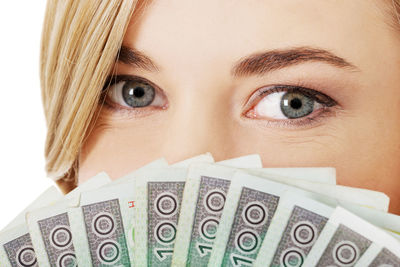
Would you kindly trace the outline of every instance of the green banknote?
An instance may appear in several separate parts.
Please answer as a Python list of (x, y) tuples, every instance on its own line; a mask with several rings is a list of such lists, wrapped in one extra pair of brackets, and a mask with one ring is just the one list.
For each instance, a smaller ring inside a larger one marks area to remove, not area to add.
[[(131, 172), (119, 178), (112, 182), (112, 184), (115, 184), (128, 182), (134, 180), (141, 175), (141, 173), (148, 171), (146, 170), (165, 168), (169, 166), (168, 163), (165, 158), (161, 158), (159, 159), (151, 162), (143, 166), (138, 169)], [(210, 152), (202, 154), (201, 154), (170, 165), (170, 167), (188, 167), (191, 163), (196, 162), (215, 162)]]
[[(304, 263), (304, 266), (354, 266), (366, 252), (377, 247), (383, 247), (387, 244), (396, 243), (395, 247), (399, 247), (400, 243), (392, 236), (381, 229), (371, 224), (341, 207), (337, 207), (326, 224), (317, 241), (309, 253)], [(380, 262), (383, 262), (382, 258), (390, 259), (391, 255), (380, 255)], [(391, 259), (397, 260), (393, 256)]]
[(399, 236), (400, 232), (400, 216), (379, 210), (363, 207), (365, 206), (351, 205), (342, 205), (348, 210), (367, 221), (385, 230), (390, 231), (394, 235)]
[(175, 244), (179, 249), (174, 251), (172, 264), (175, 266), (206, 265), (212, 248), (212, 244), (215, 237), (219, 219), (223, 209), (226, 194), (229, 187), (230, 180), (234, 172), (239, 168), (251, 169), (255, 171), (261, 170), (262, 164), (260, 156), (255, 154), (245, 156), (217, 162), (216, 164), (198, 163), (190, 166), (184, 192), (177, 236)]
[(25, 224), (25, 217), (27, 212), (30, 211), (45, 207), (63, 199), (65, 197), (64, 196), (55, 186), (51, 186), (46, 190), (21, 212), (10, 222), (0, 231), (7, 231), (7, 230), (15, 227), (16, 225)]
[[(235, 170), (230, 170), (224, 171), (223, 167), (219, 172), (218, 167), (210, 164), (199, 164), (190, 166), (188, 178), (185, 188), (176, 241), (175, 245), (181, 249), (175, 251), (173, 258), (173, 266), (190, 266), (203, 265), (207, 264), (209, 259), (221, 215), (226, 194), (229, 188), (231, 178)], [(255, 174), (265, 179), (271, 180), (285, 184), (292, 185), (302, 188), (311, 188), (320, 193), (320, 186), (322, 190), (331, 191), (339, 191), (334, 195), (338, 195), (349, 188), (340, 188), (337, 190), (335, 184), (335, 171), (331, 168), (317, 168), (317, 170), (310, 168), (294, 168), (298, 175), (296, 177), (290, 168), (276, 168), (271, 170), (268, 168), (256, 168), (252, 169), (243, 169), (247, 173)], [(358, 203), (367, 204), (372, 202), (372, 197), (381, 195), (374, 192), (366, 192), (372, 196), (358, 199)], [(222, 206), (215, 210), (211, 210), (205, 200), (209, 199)], [(322, 197), (324, 201), (332, 205), (336, 205), (336, 200), (326, 197)], [(293, 176), (287, 177), (277, 174), (278, 170)], [(347, 206), (352, 205), (343, 199)], [(321, 196), (315, 195), (316, 199)], [(325, 182), (322, 186), (321, 180)]]
[(168, 166), (168, 165), (167, 161), (163, 158), (160, 158), (160, 159), (153, 161), (119, 178), (111, 182), (113, 183), (110, 184), (117, 184), (129, 182), (133, 180), (140, 175), (140, 173), (150, 169), (164, 168)]
[[(334, 207), (339, 204), (348, 207), (360, 205), (368, 205), (373, 203), (373, 195), (380, 196), (380, 192), (367, 191), (339, 186), (323, 184), (318, 184), (321, 188), (309, 185), (309, 191), (299, 188), (267, 180), (256, 176), (250, 175), (242, 171), (237, 171), (230, 186), (226, 200), (226, 204), (219, 224), (217, 233), (210, 259), (209, 266), (234, 266), (242, 264), (252, 265), (257, 255), (260, 244), (268, 230), (269, 224), (274, 214), (279, 202), (280, 197), (287, 191), (294, 192), (321, 202), (330, 206)], [(252, 225), (250, 219), (245, 216), (246, 214), (259, 215), (263, 220), (258, 224)], [(296, 186), (311, 182), (304, 181), (300, 184), (295, 179), (294, 183)], [(355, 199), (355, 195), (359, 195), (360, 199)], [(244, 245), (251, 246), (246, 248)]]
[(38, 266), (36, 256), (28, 229), (25, 223), (25, 216), (27, 212), (50, 205), (62, 199), (63, 195), (54, 187), (50, 187), (36, 199), (9, 224), (0, 233), (0, 260), (1, 266), (9, 267), (26, 266)]
[[(139, 266), (169, 266), (171, 263), (180, 211), (181, 209), (182, 196), (187, 176), (187, 170), (188, 166), (198, 163), (210, 163), (214, 160), (208, 152), (206, 154), (174, 164), (168, 170), (156, 170), (152, 173), (148, 172), (143, 174), (136, 181), (136, 191), (141, 193), (137, 200), (137, 215), (135, 220), (136, 224), (135, 245), (135, 258)], [(231, 165), (255, 168), (263, 166), (259, 155), (249, 155), (219, 162), (216, 164), (228, 166)]]
[(294, 194), (291, 191), (283, 196), (275, 214), (274, 218), (264, 239), (254, 265), (256, 267), (269, 266), (273, 267), (286, 266), (301, 266), (325, 225), (334, 209), (317, 201)]
[(112, 181), (105, 172), (101, 172), (78, 187), (65, 196), (63, 200), (57, 202), (50, 206), (32, 211), (28, 211), (26, 215), (26, 221), (29, 231), (30, 236), (37, 259), (38, 266), (73, 266), (76, 262), (75, 250), (72, 241), (72, 234), (70, 228), (70, 219), (67, 213), (68, 208), (79, 204), (80, 194), (85, 191), (99, 188)]
[(187, 175), (187, 168), (176, 168), (168, 168), (149, 171), (141, 177), (138, 177), (135, 182), (135, 191), (141, 193), (137, 195), (136, 203), (135, 228), (134, 247), (136, 266), (170, 266), (174, 245), (182, 198), (183, 191)]
[(219, 221), (221, 215), (224, 207), (226, 195), (233, 175), (238, 169), (235, 168), (213, 164), (200, 163), (191, 165), (189, 169), (184, 192), (176, 242), (177, 249), (174, 253), (173, 258), (173, 266), (206, 266), (208, 262)]
[(354, 267), (360, 267), (369, 266), (373, 267), (392, 266), (400, 266), (400, 242), (397, 238), (396, 240), (389, 238), (384, 239), (386, 240), (376, 240), (365, 252), (360, 258)]
[(229, 266), (252, 265), (258, 253), (258, 251), (278, 206), (280, 199), (290, 187), (244, 173), (236, 172), (226, 197), (225, 206), (222, 214), (208, 266)]
[(74, 247), (78, 266), (133, 266), (134, 262), (133, 251), (133, 219), (135, 208), (135, 194), (134, 180), (130, 182), (115, 184), (90, 191), (83, 192), (80, 197), (80, 206), (68, 209), (68, 214), (73, 247)]
[(262, 167), (262, 162), (261, 158), (259, 154), (249, 154), (251, 155), (247, 155), (220, 161), (216, 162), (216, 164), (224, 166), (237, 168), (254, 169), (261, 169)]
[(275, 181), (283, 183), (290, 184), (294, 180), (306, 181), (314, 183), (320, 183), (325, 184), (336, 185), (336, 172), (335, 168), (327, 167), (298, 167), (292, 168), (289, 167), (285, 168), (251, 168), (244, 170), (248, 173), (252, 175), (259, 176)]
[(213, 163), (214, 161), (214, 159), (210, 152), (206, 152), (208, 153), (203, 154), (190, 158), (180, 161), (170, 165), (171, 167), (184, 168), (188, 168), (190, 164), (195, 163), (201, 162), (208, 163)]

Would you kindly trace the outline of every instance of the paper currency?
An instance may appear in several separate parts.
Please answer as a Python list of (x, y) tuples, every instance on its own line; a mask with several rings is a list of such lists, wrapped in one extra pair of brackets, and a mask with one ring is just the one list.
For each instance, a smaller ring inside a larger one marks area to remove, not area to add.
[(16, 227), (11, 228), (6, 231), (2, 232), (0, 239), (0, 262), (2, 267), (11, 267), (30, 266), (35, 267), (39, 266), (37, 263), (37, 259), (30, 235), (27, 227), (24, 223)]
[(101, 172), (84, 183), (66, 195), (64, 199), (45, 209), (40, 209), (33, 211), (27, 212), (26, 219), (33, 246), (34, 246), (37, 259), (38, 266), (68, 266), (72, 265), (76, 262), (75, 251), (72, 241), (72, 234), (70, 228), (70, 223), (67, 210), (70, 206), (77, 205), (79, 201), (80, 194), (86, 190), (96, 189), (112, 181), (105, 172)]
[(46, 191), (13, 220), (0, 234), (0, 266), (12, 267), (17, 266), (218, 266), (355, 266), (399, 266), (400, 216), (387, 213), (389, 199), (385, 194), (369, 190), (336, 185), (336, 174), (334, 168), (263, 168), (260, 156), (256, 154), (215, 162), (210, 152), (169, 165), (163, 157), (153, 161), (112, 182), (104, 171), (86, 182), (64, 197), (54, 188)]
[(211, 153), (206, 153), (204, 154), (203, 154), (178, 162), (175, 163), (170, 165), (172, 167), (183, 168), (187, 168), (190, 164), (200, 162), (204, 162), (213, 163), (214, 161), (214, 159)]
[(398, 248), (400, 245), (393, 237), (377, 227), (363, 220), (359, 217), (351, 213), (340, 207), (337, 207), (331, 216), (317, 241), (314, 245), (304, 263), (304, 266), (326, 266), (330, 265), (349, 266), (354, 266), (363, 255), (374, 243), (381, 244), (388, 244), (391, 242), (397, 243)]
[(62, 199), (64, 196), (55, 186), (51, 186), (46, 190), (37, 198), (21, 212), (5, 227), (1, 231), (5, 231), (14, 227), (17, 225), (24, 224), (25, 222), (25, 216), (28, 211), (30, 211), (44, 207), (52, 204)]
[(149, 169), (154, 169), (167, 167), (168, 165), (167, 161), (163, 158), (156, 160), (145, 165), (140, 168), (133, 171), (113, 181), (112, 180), (112, 184), (118, 184), (132, 181), (133, 180), (141, 173), (139, 172), (145, 171)]
[(316, 241), (320, 233), (334, 210), (333, 208), (311, 199), (302, 197), (292, 193), (284, 195), (278, 207), (273, 220), (263, 242), (254, 265), (255, 267), (268, 266), (302, 266), (307, 255)]
[(393, 232), (392, 234), (400, 235), (400, 216), (379, 210), (364, 207), (355, 205), (346, 205), (345, 208), (358, 216), (379, 227), (388, 231)]
[(207, 265), (218, 225), (224, 207), (226, 195), (228, 191), (232, 177), (237, 170), (236, 168), (228, 167), (215, 164), (206, 164), (193, 164), (189, 169), (184, 192), (184, 198), (181, 211), (176, 242), (176, 247), (180, 249), (173, 254), (173, 266), (203, 266)]
[(98, 187), (111, 181), (107, 174), (103, 172), (101, 172), (65, 196), (62, 195), (59, 190), (54, 187), (50, 187), (25, 209), (1, 232), (0, 239), (0, 261), (6, 266), (25, 266), (24, 264), (35, 266), (37, 265), (37, 259), (33, 247), (31, 236), (29, 233), (27, 225), (25, 225), (25, 217), (27, 213), (44, 207), (53, 205), (63, 199), (69, 203), (72, 204), (77, 201), (80, 192), (92, 188)]
[(247, 155), (220, 161), (216, 162), (219, 165), (230, 167), (239, 168), (245, 168), (258, 169), (262, 168), (262, 162), (261, 157), (257, 154), (249, 154), (251, 155)]
[(369, 266), (373, 267), (386, 266), (400, 266), (400, 243), (397, 239), (395, 240), (389, 238), (384, 239), (386, 240), (375, 240), (375, 241), (360, 258), (354, 267), (360, 267)]
[(227, 266), (252, 265), (256, 258), (258, 251), (266, 233), (277, 208), (280, 199), (288, 189), (288, 186), (283, 185), (244, 173), (236, 172), (226, 197), (225, 205), (218, 227), (208, 266)]
[(27, 227), (25, 224), (25, 216), (27, 212), (53, 204), (64, 197), (63, 196), (60, 191), (53, 186), (49, 188), (36, 199), (26, 208), (10, 223), (4, 228), (0, 234), (0, 260), (1, 266), (9, 267), (10, 266), (14, 267), (19, 266), (37, 266), (37, 261), (30, 235)]
[(137, 195), (136, 204), (135, 229), (135, 237), (134, 241), (135, 247), (135, 258), (137, 266), (170, 266), (171, 262), (179, 215), (183, 191), (187, 175), (187, 168), (176, 168), (159, 169), (147, 172), (141, 177), (137, 178), (135, 185), (135, 191), (141, 193)]
[[(143, 198), (138, 199), (138, 214), (136, 224), (137, 233), (135, 237), (136, 241), (135, 254), (139, 265), (153, 264), (159, 266), (170, 265), (171, 263), (176, 231), (177, 227), (182, 196), (187, 176), (187, 167), (194, 164), (210, 162), (210, 160), (205, 161), (203, 157), (192, 160), (188, 160), (181, 163), (177, 166), (186, 167), (180, 172), (183, 176), (180, 178), (172, 172), (171, 176), (165, 176), (166, 172), (161, 170), (158, 171), (153, 174), (148, 173), (144, 173), (142, 178), (136, 179), (137, 191), (148, 193), (142, 194)], [(257, 155), (248, 155), (237, 158), (221, 161), (216, 164), (221, 165), (247, 167), (253, 168), (262, 167), (261, 158)], [(169, 216), (162, 216), (162, 210), (157, 207), (152, 209), (153, 213), (149, 209), (153, 207), (152, 200), (148, 198), (151, 194), (150, 190), (159, 194), (162, 201), (170, 201), (174, 199), (173, 203), (177, 203), (177, 208), (173, 215)], [(163, 231), (159, 233), (173, 233), (172, 239), (167, 241), (156, 233), (151, 234), (159, 228)], [(158, 224), (151, 226), (153, 218), (156, 221), (163, 221)], [(150, 208), (146, 211), (146, 204)], [(142, 219), (148, 217), (148, 221)]]
[(103, 266), (107, 265), (118, 266), (133, 266), (134, 262), (133, 253), (132, 249), (128, 246), (132, 236), (135, 201), (134, 181), (124, 183), (116, 184), (81, 193), (80, 206), (68, 209), (68, 215), (70, 219), (70, 226), (72, 237), (73, 245), (75, 249), (78, 266)]
[[(179, 221), (176, 244), (180, 249), (174, 253), (173, 262), (174, 266), (181, 266), (195, 264), (207, 264), (218, 227), (223, 205), (217, 214), (207, 213), (208, 210), (203, 208), (203, 198), (211, 191), (218, 196), (220, 200), (224, 199), (229, 188), (231, 178), (235, 170), (220, 171), (218, 175), (218, 167), (211, 165), (203, 164), (191, 165), (193, 166), (189, 169), (189, 173), (184, 193), (184, 198), (182, 206), (181, 215), (182, 220)], [(256, 173), (264, 178), (271, 179), (285, 184), (294, 185), (301, 188), (311, 187), (315, 192), (321, 192), (316, 186), (322, 183), (314, 183), (310, 187), (311, 181), (301, 180), (294, 177), (290, 178), (270, 174), (267, 169), (246, 169), (242, 172)], [(336, 181), (331, 177), (332, 170), (328, 168), (319, 170), (319, 175), (323, 175), (324, 171), (328, 174), (319, 178), (330, 183)], [(326, 197), (319, 194), (312, 194), (317, 199), (322, 200), (333, 206), (337, 205), (337, 200), (331, 197)], [(328, 193), (334, 196), (340, 196), (342, 204), (348, 206), (352, 206), (351, 202), (346, 201), (346, 197), (341, 196), (342, 191), (334, 193), (330, 192)], [(359, 199), (358, 203), (363, 205), (373, 202), (371, 198), (364, 197)], [(335, 191), (334, 185), (325, 184), (322, 189), (325, 190)], [(302, 173), (307, 172), (312, 173), (311, 169), (301, 168)], [(206, 229), (213, 231), (213, 235), (206, 235)], [(208, 185), (213, 182), (213, 187)], [(208, 228), (201, 227), (205, 224)], [(218, 193), (213, 191), (219, 191)], [(207, 220), (206, 217), (211, 220)], [(263, 183), (263, 181), (258, 182)]]
[[(376, 192), (370, 191), (368, 196), (363, 194), (362, 190), (354, 189), (323, 184), (318, 184), (321, 188), (311, 186), (307, 189), (314, 191), (309, 191), (283, 184), (266, 180), (243, 172), (236, 172), (231, 184), (226, 200), (227, 206), (225, 206), (219, 225), (210, 260), (210, 266), (229, 266), (243, 264), (252, 265), (257, 254), (259, 246), (267, 232), (269, 224), (274, 214), (281, 196), (288, 190), (319, 201), (333, 207), (339, 204), (346, 206), (351, 206), (355, 204), (363, 205), (373, 203), (372, 197)], [(248, 219), (243, 215), (242, 210), (254, 211), (251, 202), (257, 203), (257, 210), (259, 214), (268, 214), (269, 217), (263, 217), (264, 221), (258, 225), (252, 225)], [(251, 252), (242, 247), (241, 242), (244, 240), (254, 242)], [(299, 187), (305, 183), (311, 184), (310, 182), (294, 180), (294, 184)], [(242, 235), (243, 230), (245, 233), (245, 239), (238, 239)], [(247, 227), (252, 229), (252, 233), (246, 232)], [(354, 199), (357, 194), (360, 199)]]
[(259, 176), (270, 179), (276, 181), (285, 183), (294, 179), (306, 181), (316, 183), (321, 183), (325, 184), (336, 185), (336, 171), (334, 168), (324, 167), (312, 168), (303, 167), (299, 168), (264, 168), (250, 169), (246, 169), (246, 172), (252, 175)]

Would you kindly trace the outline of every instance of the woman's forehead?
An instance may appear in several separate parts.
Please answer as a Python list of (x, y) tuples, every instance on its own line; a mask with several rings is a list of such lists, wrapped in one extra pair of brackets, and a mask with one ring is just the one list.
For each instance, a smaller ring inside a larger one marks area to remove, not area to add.
[(176, 69), (191, 67), (203, 68), (218, 61), (223, 65), (228, 62), (236, 61), (246, 55), (261, 51), (294, 47), (311, 47), (324, 49), (330, 51), (352, 63), (361, 69), (364, 62), (376, 60), (373, 55), (380, 56), (377, 49), (390, 48), (398, 38), (395, 32), (385, 24), (385, 14), (377, 4), (375, 0), (339, 0), (331, 1), (309, 0), (250, 0), (246, 1), (218, 0), (193, 1), (181, 0), (158, 0), (147, 3), (146, 8), (139, 16), (133, 16), (124, 39), (124, 45), (144, 52), (152, 58), (156, 59), (158, 65)]

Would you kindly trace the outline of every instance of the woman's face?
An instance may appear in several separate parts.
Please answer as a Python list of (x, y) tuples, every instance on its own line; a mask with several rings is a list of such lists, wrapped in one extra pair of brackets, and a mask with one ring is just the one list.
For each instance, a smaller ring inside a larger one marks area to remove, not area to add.
[(148, 5), (144, 13), (134, 14), (124, 39), (120, 59), (115, 66), (116, 83), (108, 87), (108, 94), (95, 126), (82, 148), (79, 163), (79, 182), (83, 181), (103, 170), (115, 179), (153, 160), (164, 157), (171, 163), (208, 151), (218, 160), (254, 153), (260, 154), (265, 167), (303, 167), (331, 166), (337, 169), (338, 184), (384, 191), (391, 199), (390, 212), (400, 213), (400, 74), (400, 33), (389, 27), (389, 19), (383, 11), (383, 0), (326, 1), (314, 0), (214, 1), (158, 0)]

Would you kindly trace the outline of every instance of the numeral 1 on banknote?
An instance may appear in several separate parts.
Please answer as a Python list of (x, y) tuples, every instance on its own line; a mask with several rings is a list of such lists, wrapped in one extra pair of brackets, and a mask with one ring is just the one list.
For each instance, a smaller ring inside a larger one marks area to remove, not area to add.
[(187, 265), (207, 265), (216, 235), (218, 227), (226, 199), (226, 195), (231, 181), (212, 177), (202, 176), (200, 181), (199, 192), (191, 237), (191, 240), (189, 249)]
[(246, 265), (251, 266), (256, 258), (258, 251), (268, 229), (269, 225), (278, 205), (279, 197), (274, 195), (248, 188), (243, 187), (236, 212), (223, 260), (222, 266), (239, 266)]
[(184, 186), (185, 182), (148, 182), (148, 266), (169, 266), (171, 263), (175, 240), (179, 215), (180, 205), (182, 198)]

